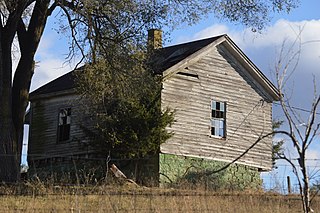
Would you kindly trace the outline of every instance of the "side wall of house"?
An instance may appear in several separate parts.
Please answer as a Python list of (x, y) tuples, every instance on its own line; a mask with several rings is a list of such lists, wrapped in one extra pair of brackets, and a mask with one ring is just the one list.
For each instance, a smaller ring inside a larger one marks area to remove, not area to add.
[[(28, 162), (30, 167), (29, 174), (31, 176), (35, 175), (42, 179), (50, 177), (57, 181), (66, 181), (70, 182), (78, 180), (82, 183), (89, 181), (88, 177), (100, 178), (105, 177), (108, 168), (113, 162), (130, 178), (134, 179), (140, 184), (151, 186), (158, 185), (159, 181), (159, 155), (149, 156), (143, 159), (113, 159), (107, 163), (107, 156), (97, 152), (93, 148), (88, 146), (89, 141), (80, 125), (91, 125), (83, 120), (83, 115), (79, 109), (78, 95), (64, 95), (62, 96), (56, 96), (49, 98), (36, 99), (32, 101), (30, 109), (30, 124), (29, 133), (28, 156)], [(58, 130), (59, 110), (68, 108), (71, 108), (70, 140), (58, 142)]]
[[(83, 154), (88, 154), (89, 149), (83, 139), (84, 134), (80, 127), (80, 120), (77, 118), (81, 117), (77, 108), (76, 95), (66, 95), (62, 96), (58, 96), (51, 98), (46, 98), (33, 100), (30, 108), (31, 120), (29, 133), (28, 156), (28, 160), (30, 164), (34, 160), (53, 158), (61, 158), (68, 156)], [(68, 108), (71, 108), (70, 139), (65, 141), (58, 141), (58, 126), (59, 110)]]
[[(168, 107), (176, 110), (175, 118), (175, 122), (168, 130), (174, 132), (174, 136), (161, 146), (161, 152), (171, 154), (230, 162), (240, 155), (252, 145), (257, 140), (260, 135), (271, 132), (272, 124), (272, 103), (270, 98), (261, 87), (244, 69), (227, 50), (220, 44), (204, 57), (194, 64), (187, 67), (183, 70), (167, 79), (163, 82), (162, 99), (162, 108)], [(237, 163), (264, 169), (270, 169), (272, 164), (271, 161), (271, 138), (266, 138), (255, 146), (243, 157)], [(222, 102), (226, 102), (226, 138), (219, 138), (210, 136), (211, 100)]]

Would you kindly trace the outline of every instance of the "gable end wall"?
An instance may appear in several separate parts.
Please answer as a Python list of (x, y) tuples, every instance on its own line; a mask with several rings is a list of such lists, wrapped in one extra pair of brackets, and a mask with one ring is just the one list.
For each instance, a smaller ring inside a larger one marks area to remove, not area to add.
[[(77, 105), (75, 101), (77, 99), (77, 95), (65, 95), (58, 97), (34, 100), (31, 104), (31, 122), (29, 132), (28, 157), (28, 161), (31, 162), (35, 160), (58, 157), (69, 156), (80, 154), (88, 153), (89, 149), (86, 147), (86, 143), (83, 143), (83, 138), (84, 134), (80, 127), (78, 118), (82, 117), (77, 109)], [(57, 142), (58, 115), (59, 109), (71, 107), (70, 140), (63, 142)]]
[[(164, 81), (163, 86), (161, 101), (163, 109), (167, 107), (176, 110), (175, 118), (176, 122), (167, 130), (174, 132), (174, 136), (165, 143), (161, 145), (161, 152), (164, 153), (218, 160), (223, 161), (230, 162), (240, 155), (257, 140), (260, 134), (269, 133), (272, 127), (272, 104), (269, 97), (259, 85), (243, 68), (231, 55), (227, 50), (220, 45), (197, 62), (182, 71), (187, 72), (197, 73), (198, 78), (185, 75), (176, 74)], [(259, 143), (242, 158), (237, 163), (264, 169), (271, 169), (271, 138), (267, 138)], [(227, 103), (226, 125), (227, 125), (226, 139), (210, 137), (210, 124), (211, 108), (210, 104), (212, 99)]]

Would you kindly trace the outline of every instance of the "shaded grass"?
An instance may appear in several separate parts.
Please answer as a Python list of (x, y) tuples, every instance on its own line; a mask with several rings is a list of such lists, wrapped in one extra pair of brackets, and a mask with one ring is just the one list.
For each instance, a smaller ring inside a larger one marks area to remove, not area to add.
[[(254, 213), (259, 212), (264, 213), (281, 213), (302, 212), (301, 205), (298, 195), (294, 195), (288, 196), (276, 194), (256, 192), (229, 192), (221, 193), (196, 190), (187, 190), (148, 188), (141, 187), (136, 189), (131, 186), (97, 186), (93, 187), (75, 186), (71, 186), (64, 187), (60, 186), (52, 187), (38, 186), (34, 188), (23, 186), (25, 191), (15, 187), (7, 187), (1, 188), (2, 195), (0, 197), (0, 212), (24, 212), (28, 213), (33, 212), (163, 212), (174, 213), (183, 212), (187, 213), (196, 212), (218, 212)], [(320, 210), (320, 198), (316, 197), (314, 201), (313, 207), (315, 211)]]

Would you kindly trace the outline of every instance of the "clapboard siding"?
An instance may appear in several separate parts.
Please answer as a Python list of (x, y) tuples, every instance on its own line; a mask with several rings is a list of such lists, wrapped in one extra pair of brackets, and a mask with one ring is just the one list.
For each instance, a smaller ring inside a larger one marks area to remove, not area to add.
[[(272, 101), (278, 99), (278, 94), (275, 88), (243, 54), (227, 36), (221, 36), (208, 42), (209, 40), (163, 49), (169, 53), (164, 55), (163, 70), (164, 79), (161, 100), (162, 108), (176, 109), (175, 122), (167, 130), (174, 133), (173, 137), (160, 146), (160, 151), (164, 153), (203, 158), (229, 162), (241, 155), (247, 149), (262, 135), (272, 131)], [(68, 87), (56, 88), (51, 86), (73, 85), (73, 81), (66, 84), (60, 83), (72, 79), (72, 74), (66, 74), (60, 78), (56, 79), (43, 88), (39, 88), (32, 96), (30, 111), (31, 123), (29, 133), (29, 160), (33, 160), (74, 155), (80, 155), (95, 152), (86, 146), (88, 141), (80, 127), (80, 122), (83, 116), (78, 109), (75, 91)], [(238, 161), (239, 163), (263, 169), (270, 169), (272, 164), (271, 158), (272, 142), (270, 137), (260, 142)], [(226, 138), (211, 137), (210, 132), (211, 100), (226, 102)], [(70, 141), (57, 143), (58, 114), (60, 109), (71, 107), (71, 124)], [(183, 54), (184, 59), (175, 62), (177, 54)], [(188, 48), (193, 48), (197, 51), (189, 55)], [(166, 62), (173, 65), (167, 67)], [(198, 44), (203, 45), (199, 50)]]
[[(175, 121), (173, 125), (167, 129), (175, 133), (172, 137), (166, 143), (161, 145), (161, 152), (165, 153), (227, 161), (231, 161), (240, 155), (254, 143), (260, 135), (271, 131), (272, 125), (272, 120), (271, 116), (272, 108), (272, 100), (265, 91), (222, 45), (219, 45), (195, 63), (187, 67), (182, 71), (185, 73), (196, 73), (198, 77), (182, 75), (177, 73), (166, 79), (163, 83), (163, 88), (161, 96), (161, 101), (163, 109), (167, 107), (176, 110)], [(271, 138), (267, 138), (260, 142), (243, 157), (237, 162), (239, 163), (264, 169), (270, 169), (272, 164), (271, 161)], [(227, 135), (226, 139), (210, 137), (210, 124), (211, 108), (210, 104), (212, 99), (227, 103), (226, 125)]]
[[(76, 104), (77, 95), (66, 95), (62, 96), (51, 98), (34, 100), (31, 105), (31, 121), (29, 139), (28, 156), (30, 160), (34, 160), (38, 159), (49, 158), (59, 156), (65, 156), (77, 154), (82, 154), (88, 152), (88, 150), (84, 149), (85, 145), (82, 140), (84, 135), (80, 127), (78, 118), (81, 117), (77, 109)], [(58, 114), (61, 108), (71, 108), (70, 140), (62, 142), (57, 142)]]

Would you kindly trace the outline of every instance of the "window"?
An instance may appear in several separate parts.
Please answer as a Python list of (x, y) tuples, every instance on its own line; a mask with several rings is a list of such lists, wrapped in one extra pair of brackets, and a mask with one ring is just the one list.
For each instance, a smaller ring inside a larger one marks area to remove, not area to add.
[(58, 126), (58, 142), (66, 141), (70, 139), (70, 132), (71, 114), (71, 108), (64, 108), (66, 109), (62, 109), (59, 111)]
[(226, 133), (225, 129), (226, 125), (226, 104), (223, 102), (219, 102), (212, 100), (211, 103), (211, 136), (223, 137), (224, 138), (226, 137)]

